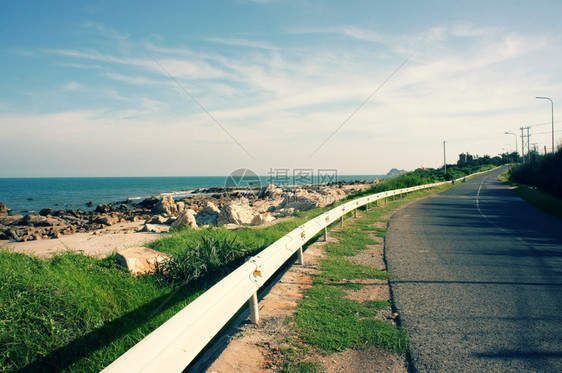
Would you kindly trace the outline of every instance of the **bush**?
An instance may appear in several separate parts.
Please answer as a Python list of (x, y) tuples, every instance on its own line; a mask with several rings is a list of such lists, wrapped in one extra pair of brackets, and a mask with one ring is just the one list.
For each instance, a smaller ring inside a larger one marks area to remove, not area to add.
[(562, 198), (562, 150), (559, 149), (556, 153), (542, 156), (536, 154), (532, 156), (530, 162), (518, 166), (511, 170), (510, 177), (512, 181), (536, 187), (541, 190), (557, 197)]
[(183, 285), (196, 280), (204, 280), (205, 282), (218, 280), (240, 265), (241, 260), (245, 257), (249, 250), (243, 246), (241, 242), (235, 237), (228, 237), (218, 238), (213, 235), (209, 234), (202, 237), (201, 241), (195, 243), (188, 247), (182, 252), (174, 254), (158, 266), (155, 274), (157, 279), (163, 283), (174, 285)]

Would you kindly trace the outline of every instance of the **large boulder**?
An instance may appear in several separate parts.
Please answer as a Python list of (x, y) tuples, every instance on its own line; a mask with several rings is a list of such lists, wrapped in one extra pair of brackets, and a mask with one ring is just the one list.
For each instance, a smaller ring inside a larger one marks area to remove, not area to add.
[(43, 216), (52, 215), (53, 213), (53, 209), (51, 208), (44, 208), (39, 211), (39, 215)]
[(167, 194), (162, 197), (162, 199), (152, 208), (151, 212), (155, 214), (167, 214), (170, 216), (178, 216), (178, 209), (176, 203), (175, 203), (171, 194)]
[(285, 199), (281, 205), (282, 208), (288, 209), (292, 208), (299, 211), (305, 211), (320, 206), (320, 203), (318, 201), (318, 197), (313, 194), (303, 190), (299, 190), (286, 196)]
[(38, 214), (31, 213), (26, 215), (18, 222), (19, 225), (28, 226), (38, 226), (45, 222), (47, 218)]
[(99, 213), (107, 213), (111, 211), (111, 207), (108, 204), (104, 203), (99, 203), (94, 211), (94, 212)]
[(146, 223), (139, 231), (139, 232), (154, 233), (160, 233), (162, 232), (161, 228), (157, 226), (152, 224)]
[(278, 198), (270, 197), (272, 198), (260, 199), (259, 199), (253, 202), (253, 206), (254, 210), (258, 213), (268, 212), (272, 212), (276, 211), (279, 206), (284, 202), (285, 198), (283, 197), (276, 197)]
[(251, 224), (255, 226), (257, 226), (265, 224), (274, 220), (275, 220), (275, 217), (270, 213), (268, 212), (264, 212), (266, 213), (257, 214), (253, 219)]
[(321, 188), (317, 191), (301, 189), (301, 188), (296, 189), (293, 193), (289, 193), (286, 195), (284, 200), (279, 207), (287, 209), (293, 208), (299, 211), (303, 211), (318, 207), (322, 207), (327, 206), (345, 197), (345, 193), (339, 189), (327, 188)]
[(47, 227), (63, 226), (67, 226), (66, 222), (63, 220), (59, 218), (48, 216), (47, 215), (46, 219), (36, 225), (36, 226)]
[(177, 219), (172, 223), (170, 228), (173, 229), (181, 229), (186, 227), (197, 228), (198, 228), (197, 223), (195, 217), (195, 211), (191, 210), (192, 209), (187, 209), (179, 215)]
[(156, 197), (152, 196), (153, 197), (149, 197), (138, 203), (137, 206), (143, 209), (145, 209), (152, 210), (160, 201), (160, 199)]
[(148, 224), (165, 224), (168, 222), (169, 218), (167, 218), (161, 215), (156, 215), (146, 222)]
[(8, 209), (6, 204), (2, 202), (0, 202), (0, 215), (7, 215), (9, 213), (9, 209)]
[(273, 184), (269, 184), (266, 186), (262, 187), (262, 188), (258, 194), (257, 197), (261, 199), (270, 198), (274, 198), (279, 196), (283, 193), (282, 189)]
[(119, 222), (121, 220), (120, 219), (119, 215), (115, 214), (102, 214), (98, 215), (94, 215), (91, 220), (92, 223), (100, 224), (104, 226), (111, 226)]
[(197, 224), (201, 226), (206, 225), (217, 225), (217, 222), (220, 211), (216, 205), (213, 202), (207, 201), (204, 207), (198, 212), (196, 216), (196, 220)]
[(249, 204), (248, 200), (244, 198), (233, 200), (225, 204), (218, 217), (217, 222), (218, 225), (232, 224), (243, 225), (251, 224), (256, 214), (256, 213)]
[(167, 259), (169, 255), (155, 250), (143, 247), (132, 247), (116, 252), (116, 258), (120, 264), (128, 268), (133, 275), (139, 275), (145, 273), (150, 273), (154, 272), (157, 263), (161, 263)]
[(275, 212), (275, 216), (279, 218), (283, 217), (290, 216), (294, 213), (295, 213), (295, 209), (293, 208), (281, 208)]
[(19, 223), (23, 218), (23, 215), (18, 214), (16, 215), (6, 215), (0, 214), (0, 224), (7, 225), (15, 225)]

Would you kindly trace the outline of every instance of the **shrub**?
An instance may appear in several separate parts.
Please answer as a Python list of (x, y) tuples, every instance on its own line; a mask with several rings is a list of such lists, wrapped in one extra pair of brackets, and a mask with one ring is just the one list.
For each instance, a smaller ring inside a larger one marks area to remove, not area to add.
[(516, 182), (536, 187), (541, 190), (557, 197), (562, 198), (562, 150), (559, 149), (556, 153), (542, 156), (536, 154), (531, 158), (530, 162), (520, 165), (513, 169), (510, 174), (510, 179)]
[(200, 241), (192, 244), (183, 251), (172, 255), (169, 259), (158, 265), (155, 274), (157, 279), (163, 283), (175, 285), (183, 285), (196, 280), (202, 280), (205, 282), (213, 282), (221, 278), (229, 272), (240, 265), (242, 260), (246, 255), (248, 251), (236, 237), (227, 237), (219, 238), (209, 234), (202, 237)]

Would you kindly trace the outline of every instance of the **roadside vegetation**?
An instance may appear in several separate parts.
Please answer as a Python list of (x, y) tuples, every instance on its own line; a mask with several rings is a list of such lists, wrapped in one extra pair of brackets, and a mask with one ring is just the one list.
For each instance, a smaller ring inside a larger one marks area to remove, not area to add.
[(294, 228), (327, 209), (320, 208), (298, 214), (293, 218), (264, 228), (244, 228), (234, 231), (223, 228), (211, 228), (198, 230), (186, 229), (177, 231), (150, 245), (155, 249), (172, 254), (172, 258), (157, 270), (155, 275), (132, 277), (126, 269), (119, 265), (113, 255), (100, 260), (70, 251), (45, 259), (0, 249), (0, 372), (9, 372), (18, 370), (44, 372), (92, 372), (101, 370), (240, 264), (248, 257), (266, 247)]
[(527, 162), (519, 165), (513, 168), (510, 173), (510, 180), (514, 182), (537, 188), (542, 191), (558, 198), (562, 198), (562, 149), (558, 149), (554, 154), (550, 153), (545, 155), (540, 155), (536, 153), (532, 153)]
[(550, 154), (541, 156), (532, 152), (530, 159), (527, 163), (514, 166), (511, 170), (499, 177), (500, 181), (515, 186), (515, 192), (529, 204), (547, 213), (562, 219), (562, 150), (559, 149), (555, 154)]
[(319, 360), (314, 357), (313, 350), (328, 355), (349, 349), (360, 350), (367, 349), (374, 346), (392, 351), (402, 356), (406, 354), (409, 339), (405, 330), (380, 316), (381, 311), (391, 312), (391, 304), (386, 300), (378, 300), (358, 301), (350, 299), (349, 295), (362, 289), (366, 280), (387, 280), (393, 275), (385, 270), (380, 270), (373, 267), (354, 264), (351, 258), (377, 243), (372, 237), (384, 237), (387, 229), (374, 226), (378, 222), (387, 222), (387, 216), (404, 204), (436, 192), (453, 186), (449, 184), (430, 190), (425, 190), (416, 192), (388, 203), (381, 202), (377, 207), (361, 211), (359, 219), (346, 219), (343, 227), (330, 231), (330, 236), (336, 238), (337, 242), (327, 244), (324, 251), (326, 255), (318, 264), (319, 272), (313, 276), (313, 286), (307, 290), (298, 305), (291, 321), (296, 324), (298, 337), (292, 337), (287, 342), (288, 347), (282, 351), (285, 360), (283, 372), (291, 373), (322, 372), (323, 368)]
[[(254, 255), (293, 229), (329, 208), (319, 208), (296, 214), (291, 218), (268, 227), (238, 229), (233, 231), (223, 228), (210, 228), (198, 230), (186, 229), (174, 232), (149, 246), (154, 249), (171, 254), (172, 258), (161, 266), (154, 275), (134, 277), (117, 264), (114, 254), (102, 260), (71, 252), (58, 254), (48, 259), (37, 258), (0, 249), (0, 372), (23, 371), (87, 372), (101, 370), (241, 263), (249, 256)], [(417, 170), (376, 185), (369, 191), (355, 194), (347, 199), (366, 194), (436, 181), (440, 171)], [(387, 276), (388, 274), (350, 266), (343, 255), (335, 255), (323, 265), (332, 268), (342, 276)], [(335, 275), (325, 275), (317, 279), (318, 297), (339, 299), (334, 287)], [(373, 304), (358, 305), (356, 311), (361, 315), (375, 313), (377, 306)]]
[(195, 287), (181, 289), (178, 293), (171, 287), (160, 286), (148, 276), (134, 278), (111, 257), (100, 260), (83, 255), (70, 252), (55, 255), (49, 260), (0, 250), (0, 271), (2, 278), (0, 284), (0, 371), (5, 372), (20, 370), (39, 372), (62, 371), (87, 372), (99, 371), (137, 341), (177, 312), (201, 293), (202, 289)]

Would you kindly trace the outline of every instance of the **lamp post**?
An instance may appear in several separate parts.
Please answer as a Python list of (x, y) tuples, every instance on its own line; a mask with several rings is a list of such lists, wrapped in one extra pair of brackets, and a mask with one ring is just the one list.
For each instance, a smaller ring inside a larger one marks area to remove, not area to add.
[(546, 97), (538, 96), (537, 99), (545, 99), (550, 101), (551, 103), (551, 109), (552, 127), (552, 153), (556, 152), (555, 151), (554, 144), (554, 121), (553, 106), (553, 102), (550, 98)]
[(517, 147), (517, 134), (509, 132), (505, 132), (505, 134), (510, 134), (515, 136), (515, 143), (516, 153), (518, 152)]

